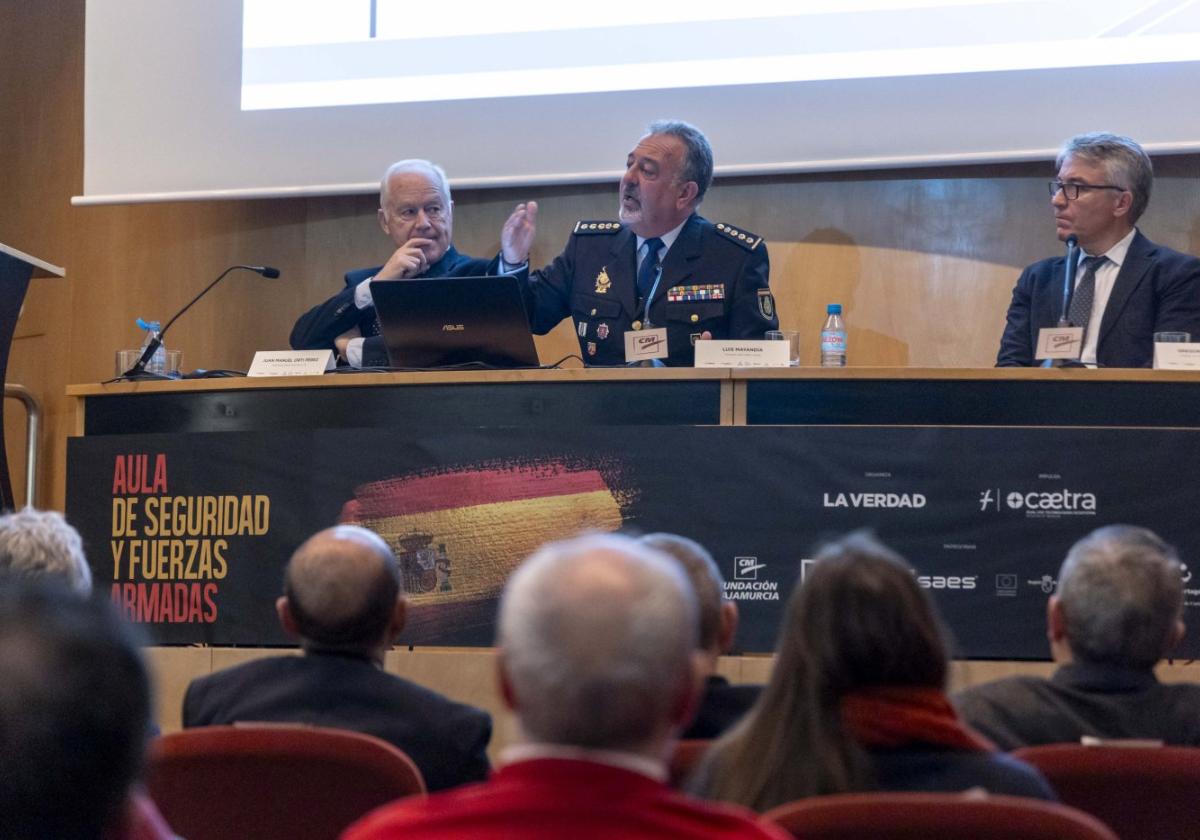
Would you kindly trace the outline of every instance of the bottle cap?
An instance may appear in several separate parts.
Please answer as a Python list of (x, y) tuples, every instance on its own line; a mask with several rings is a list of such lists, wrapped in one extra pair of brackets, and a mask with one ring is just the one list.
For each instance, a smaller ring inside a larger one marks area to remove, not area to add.
[(161, 329), (161, 323), (157, 320), (148, 321), (141, 318), (135, 319), (138, 327), (146, 331), (157, 331)]
[(834, 303), (832, 304), (828, 304), (827, 309), (827, 314), (842, 314), (842, 305), (839, 303)]

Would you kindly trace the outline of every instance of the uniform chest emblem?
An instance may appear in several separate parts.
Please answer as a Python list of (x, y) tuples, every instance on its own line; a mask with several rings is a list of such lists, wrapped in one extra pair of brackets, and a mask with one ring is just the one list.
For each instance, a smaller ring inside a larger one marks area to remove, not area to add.
[(598, 294), (606, 294), (611, 286), (611, 280), (604, 266), (600, 271), (596, 278), (594, 291)]

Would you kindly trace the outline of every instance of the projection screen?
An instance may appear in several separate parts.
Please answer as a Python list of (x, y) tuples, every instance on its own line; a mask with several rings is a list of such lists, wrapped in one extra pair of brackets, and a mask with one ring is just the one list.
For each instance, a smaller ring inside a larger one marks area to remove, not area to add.
[(589, 182), (613, 178), (648, 121), (666, 116), (689, 120), (707, 131), (716, 151), (718, 174), (762, 174), (1050, 158), (1061, 139), (1083, 130), (1106, 129), (1132, 135), (1153, 152), (1200, 150), (1200, 0), (763, 0), (744, 9), (712, 0), (653, 5), (615, 0), (599, 6), (532, 0), (495, 4), (449, 0), (416, 8), (398, 0), (88, 0), (85, 53), (85, 170), (83, 203), (351, 193), (373, 190), (385, 165), (402, 157), (426, 157), (443, 164), (457, 188)]

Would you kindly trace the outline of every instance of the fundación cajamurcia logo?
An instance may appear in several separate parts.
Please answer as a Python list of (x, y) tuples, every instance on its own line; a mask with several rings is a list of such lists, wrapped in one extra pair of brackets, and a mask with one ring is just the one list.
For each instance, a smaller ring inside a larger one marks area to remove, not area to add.
[(724, 582), (724, 595), (728, 600), (739, 601), (779, 601), (778, 581), (765, 579), (765, 574), (760, 580), (760, 573), (767, 569), (767, 564), (759, 561), (757, 556), (740, 555), (734, 557), (734, 572), (733, 579)]

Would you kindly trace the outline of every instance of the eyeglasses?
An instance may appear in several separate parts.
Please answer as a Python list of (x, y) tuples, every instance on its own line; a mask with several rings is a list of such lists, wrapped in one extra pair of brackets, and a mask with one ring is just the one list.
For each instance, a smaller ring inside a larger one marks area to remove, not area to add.
[(1128, 191), (1124, 187), (1113, 185), (1097, 185), (1078, 183), (1069, 183), (1058, 181), (1050, 181), (1048, 185), (1050, 196), (1055, 197), (1061, 189), (1066, 200), (1077, 200), (1083, 191), (1098, 190), (1113, 190), (1121, 192)]
[(447, 211), (442, 205), (436, 204), (430, 204), (420, 208), (408, 206), (399, 209), (394, 213), (398, 218), (405, 222), (411, 222), (417, 219), (420, 212), (423, 211), (426, 218), (432, 222), (438, 222), (445, 218)]

